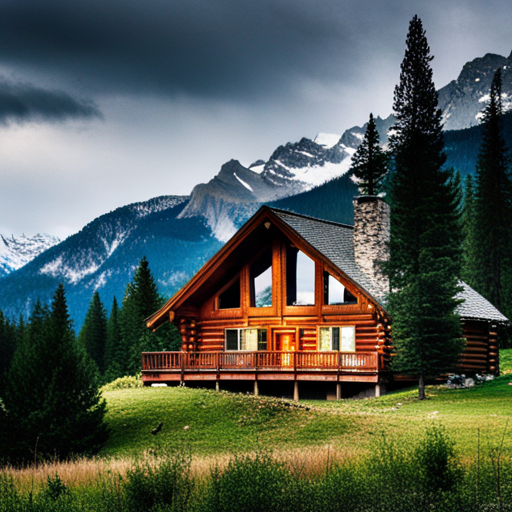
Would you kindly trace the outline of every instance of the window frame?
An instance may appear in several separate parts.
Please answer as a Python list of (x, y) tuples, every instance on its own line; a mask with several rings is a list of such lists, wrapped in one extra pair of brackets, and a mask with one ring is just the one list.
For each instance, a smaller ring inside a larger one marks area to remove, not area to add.
[[(315, 259), (291, 242), (285, 243), (282, 253), (284, 258), (284, 283), (283, 290), (284, 292), (283, 303), (286, 308), (291, 308), (295, 309), (300, 308), (316, 308), (318, 301), (318, 295), (317, 290), (318, 286), (317, 281), (317, 263)], [(313, 283), (313, 303), (309, 304), (295, 303), (289, 304), (289, 292), (294, 289), (295, 293), (295, 297), (296, 301), (300, 290), (298, 288), (298, 266), (299, 256), (301, 253), (312, 262), (313, 266), (312, 278)], [(292, 250), (295, 251), (296, 262), (293, 266), (295, 271), (293, 276), (295, 281), (292, 286), (288, 279), (292, 278), (289, 261)]]
[[(356, 325), (323, 325), (318, 327), (317, 340), (317, 351), (324, 352), (334, 351), (338, 352), (347, 353), (356, 353)], [(343, 330), (348, 329), (352, 330), (353, 334), (352, 336), (353, 350), (342, 350), (343, 338)], [(321, 333), (323, 329), (329, 329), (329, 338), (330, 346), (329, 350), (323, 349), (321, 345), (322, 341), (322, 337)], [(333, 342), (335, 337), (336, 337), (333, 333), (333, 329), (338, 329), (338, 349), (333, 348)]]
[[(224, 348), (225, 352), (244, 352), (267, 351), (268, 349), (268, 328), (250, 327), (233, 328), (227, 327), (229, 328), (225, 328), (224, 339)], [(243, 331), (257, 331), (257, 350), (249, 349), (241, 349), (242, 336), (239, 334)], [(237, 349), (228, 349), (228, 331), (237, 331)], [(263, 342), (260, 338), (263, 333), (265, 333), (265, 344), (267, 348), (260, 348), (260, 346)]]

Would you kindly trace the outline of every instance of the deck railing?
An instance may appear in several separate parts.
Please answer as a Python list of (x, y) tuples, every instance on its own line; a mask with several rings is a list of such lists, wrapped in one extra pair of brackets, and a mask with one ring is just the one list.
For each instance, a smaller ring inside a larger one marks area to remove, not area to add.
[(361, 352), (355, 353), (312, 351), (293, 352), (271, 351), (244, 352), (147, 352), (142, 354), (142, 370), (156, 371), (161, 370), (193, 370), (197, 371), (206, 370), (273, 370), (277, 371), (298, 370), (378, 371), (378, 354), (374, 352)]

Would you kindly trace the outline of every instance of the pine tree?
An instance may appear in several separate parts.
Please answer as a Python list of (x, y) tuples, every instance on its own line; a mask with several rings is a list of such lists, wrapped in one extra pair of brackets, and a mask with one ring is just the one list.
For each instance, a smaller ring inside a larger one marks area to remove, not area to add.
[(149, 264), (145, 256), (141, 261), (134, 275), (132, 282), (128, 284), (126, 288), (121, 311), (121, 330), (128, 364), (127, 373), (132, 374), (139, 372), (141, 368), (141, 352), (150, 351), (176, 350), (182, 347), (179, 334), (175, 326), (165, 325), (155, 332), (148, 331), (145, 320), (163, 305), (164, 299), (159, 295), (156, 283), (149, 268)]
[(74, 454), (95, 452), (106, 439), (107, 431), (104, 423), (105, 405), (98, 392), (95, 368), (86, 353), (78, 349), (68, 312), (63, 285), (59, 285), (55, 293), (50, 311), (37, 303), (31, 316), (23, 342), (17, 349), (8, 376), (4, 398), (6, 412), (6, 428), (9, 432), (9, 446), (2, 446), (4, 454), (8, 449), (13, 460), (34, 460), (35, 456), (64, 458)]
[(510, 253), (512, 249), (510, 228), (512, 220), (512, 183), (506, 146), (502, 131), (503, 108), (501, 98), (501, 70), (499, 67), (493, 78), (490, 94), (490, 101), (483, 111), (483, 134), (476, 167), (475, 222), (474, 234), (475, 256), (475, 288), (495, 306), (506, 314), (511, 315), (510, 300), (511, 260)]
[(458, 290), (457, 279), (460, 269), (460, 228), (458, 216), (457, 191), (449, 172), (441, 169), (445, 160), (441, 116), (441, 111), (437, 109), (437, 94), (432, 78), (431, 55), (421, 20), (415, 15), (410, 24), (404, 59), (401, 66), (400, 83), (395, 87), (394, 110), (397, 121), (390, 142), (393, 166), (391, 180), (391, 224), (390, 259), (387, 267), (392, 292), (389, 298), (389, 308), (393, 321), (393, 342), (395, 349), (393, 368), (396, 372), (419, 376), (419, 398), (424, 399), (425, 378), (436, 376), (453, 368), (463, 347), (459, 320), (455, 312), (458, 301), (454, 298)]
[(361, 194), (373, 196), (378, 194), (387, 171), (387, 156), (381, 148), (379, 144), (379, 136), (373, 116), (370, 112), (368, 125), (362, 142), (357, 149), (352, 158), (352, 164), (351, 171), (355, 177), (360, 180), (358, 184)]
[(144, 256), (134, 274), (132, 282), (127, 285), (123, 301), (121, 313), (121, 327), (128, 365), (127, 369), (128, 373), (133, 374), (140, 371), (141, 363), (141, 352), (148, 351), (165, 350), (165, 344), (161, 343), (161, 335), (155, 335), (146, 328), (145, 319), (160, 308), (163, 303), (163, 298), (159, 295), (157, 286), (149, 267), (148, 260)]
[(17, 328), (15, 324), (7, 319), (0, 310), (0, 395), (5, 383), (5, 378), (16, 349), (17, 341)]
[(462, 266), (461, 277), (463, 281), (474, 288), (477, 288), (476, 277), (477, 273), (476, 258), (475, 224), (476, 220), (474, 185), (473, 176), (468, 174), (466, 178), (464, 190), (464, 196), (461, 220), (463, 240), (462, 245)]
[(100, 299), (99, 292), (95, 291), (91, 300), (82, 328), (79, 333), (78, 342), (97, 365), (98, 369), (102, 375), (105, 371), (105, 354), (107, 339), (107, 314), (104, 306)]
[(127, 368), (124, 368), (123, 360), (126, 354), (125, 348), (123, 344), (123, 339), (121, 329), (120, 312), (116, 298), (114, 297), (110, 314), (107, 325), (107, 337), (105, 354), (106, 378), (107, 381), (112, 381), (127, 374)]

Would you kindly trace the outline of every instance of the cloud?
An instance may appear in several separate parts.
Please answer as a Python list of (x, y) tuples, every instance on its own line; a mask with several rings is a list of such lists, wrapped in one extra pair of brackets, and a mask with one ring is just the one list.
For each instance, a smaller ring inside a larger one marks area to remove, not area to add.
[(36, 87), (30, 84), (18, 84), (0, 81), (0, 124), (7, 124), (14, 122), (20, 123), (32, 121), (62, 121), (74, 118), (102, 118), (101, 112), (91, 102), (75, 99), (65, 92), (56, 90), (47, 90)]
[[(306, 82), (316, 81), (354, 85), (391, 70), (397, 81), (399, 63), (402, 59), (408, 23), (414, 14), (420, 14), (427, 29), (427, 35), (453, 56), (453, 40), (460, 40), (460, 53), (473, 40), (483, 37), (473, 21), (493, 27), (494, 32), (509, 31), (506, 13), (510, 11), (505, 0), (492, 0), (494, 8), (489, 9), (477, 0), (467, 0), (465, 9), (473, 14), (469, 21), (462, 7), (456, 12), (449, 9), (445, 0), (391, 0), (387, 2), (352, 0), (323, 0), (317, 3), (306, 0), (143, 0), (3, 0), (0, 4), (0, 65), (34, 84), (47, 80), (66, 90), (86, 90), (88, 95), (151, 94), (170, 97), (188, 96), (258, 102), (288, 97)], [(431, 32), (431, 21), (443, 23), (438, 32)]]
[(359, 67), (357, 49), (347, 56), (346, 45), (348, 39), (358, 38), (347, 10), (358, 3), (353, 0), (342, 1), (326, 0), (319, 7), (304, 0), (188, 0), (184, 2), (160, 0), (75, 0), (4, 0), (0, 6), (0, 62), (12, 69), (53, 77), (98, 93), (152, 93), (169, 96), (186, 95), (221, 98), (263, 98), (283, 94), (304, 77), (322, 76), (322, 79), (349, 79)]

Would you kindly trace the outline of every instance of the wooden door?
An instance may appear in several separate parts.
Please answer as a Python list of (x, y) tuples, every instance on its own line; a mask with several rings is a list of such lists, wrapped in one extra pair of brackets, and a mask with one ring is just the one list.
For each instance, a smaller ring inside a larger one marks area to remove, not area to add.
[(284, 353), (281, 356), (281, 366), (293, 366), (293, 355), (288, 352), (294, 352), (296, 349), (296, 344), (295, 333), (276, 333), (276, 350)]

